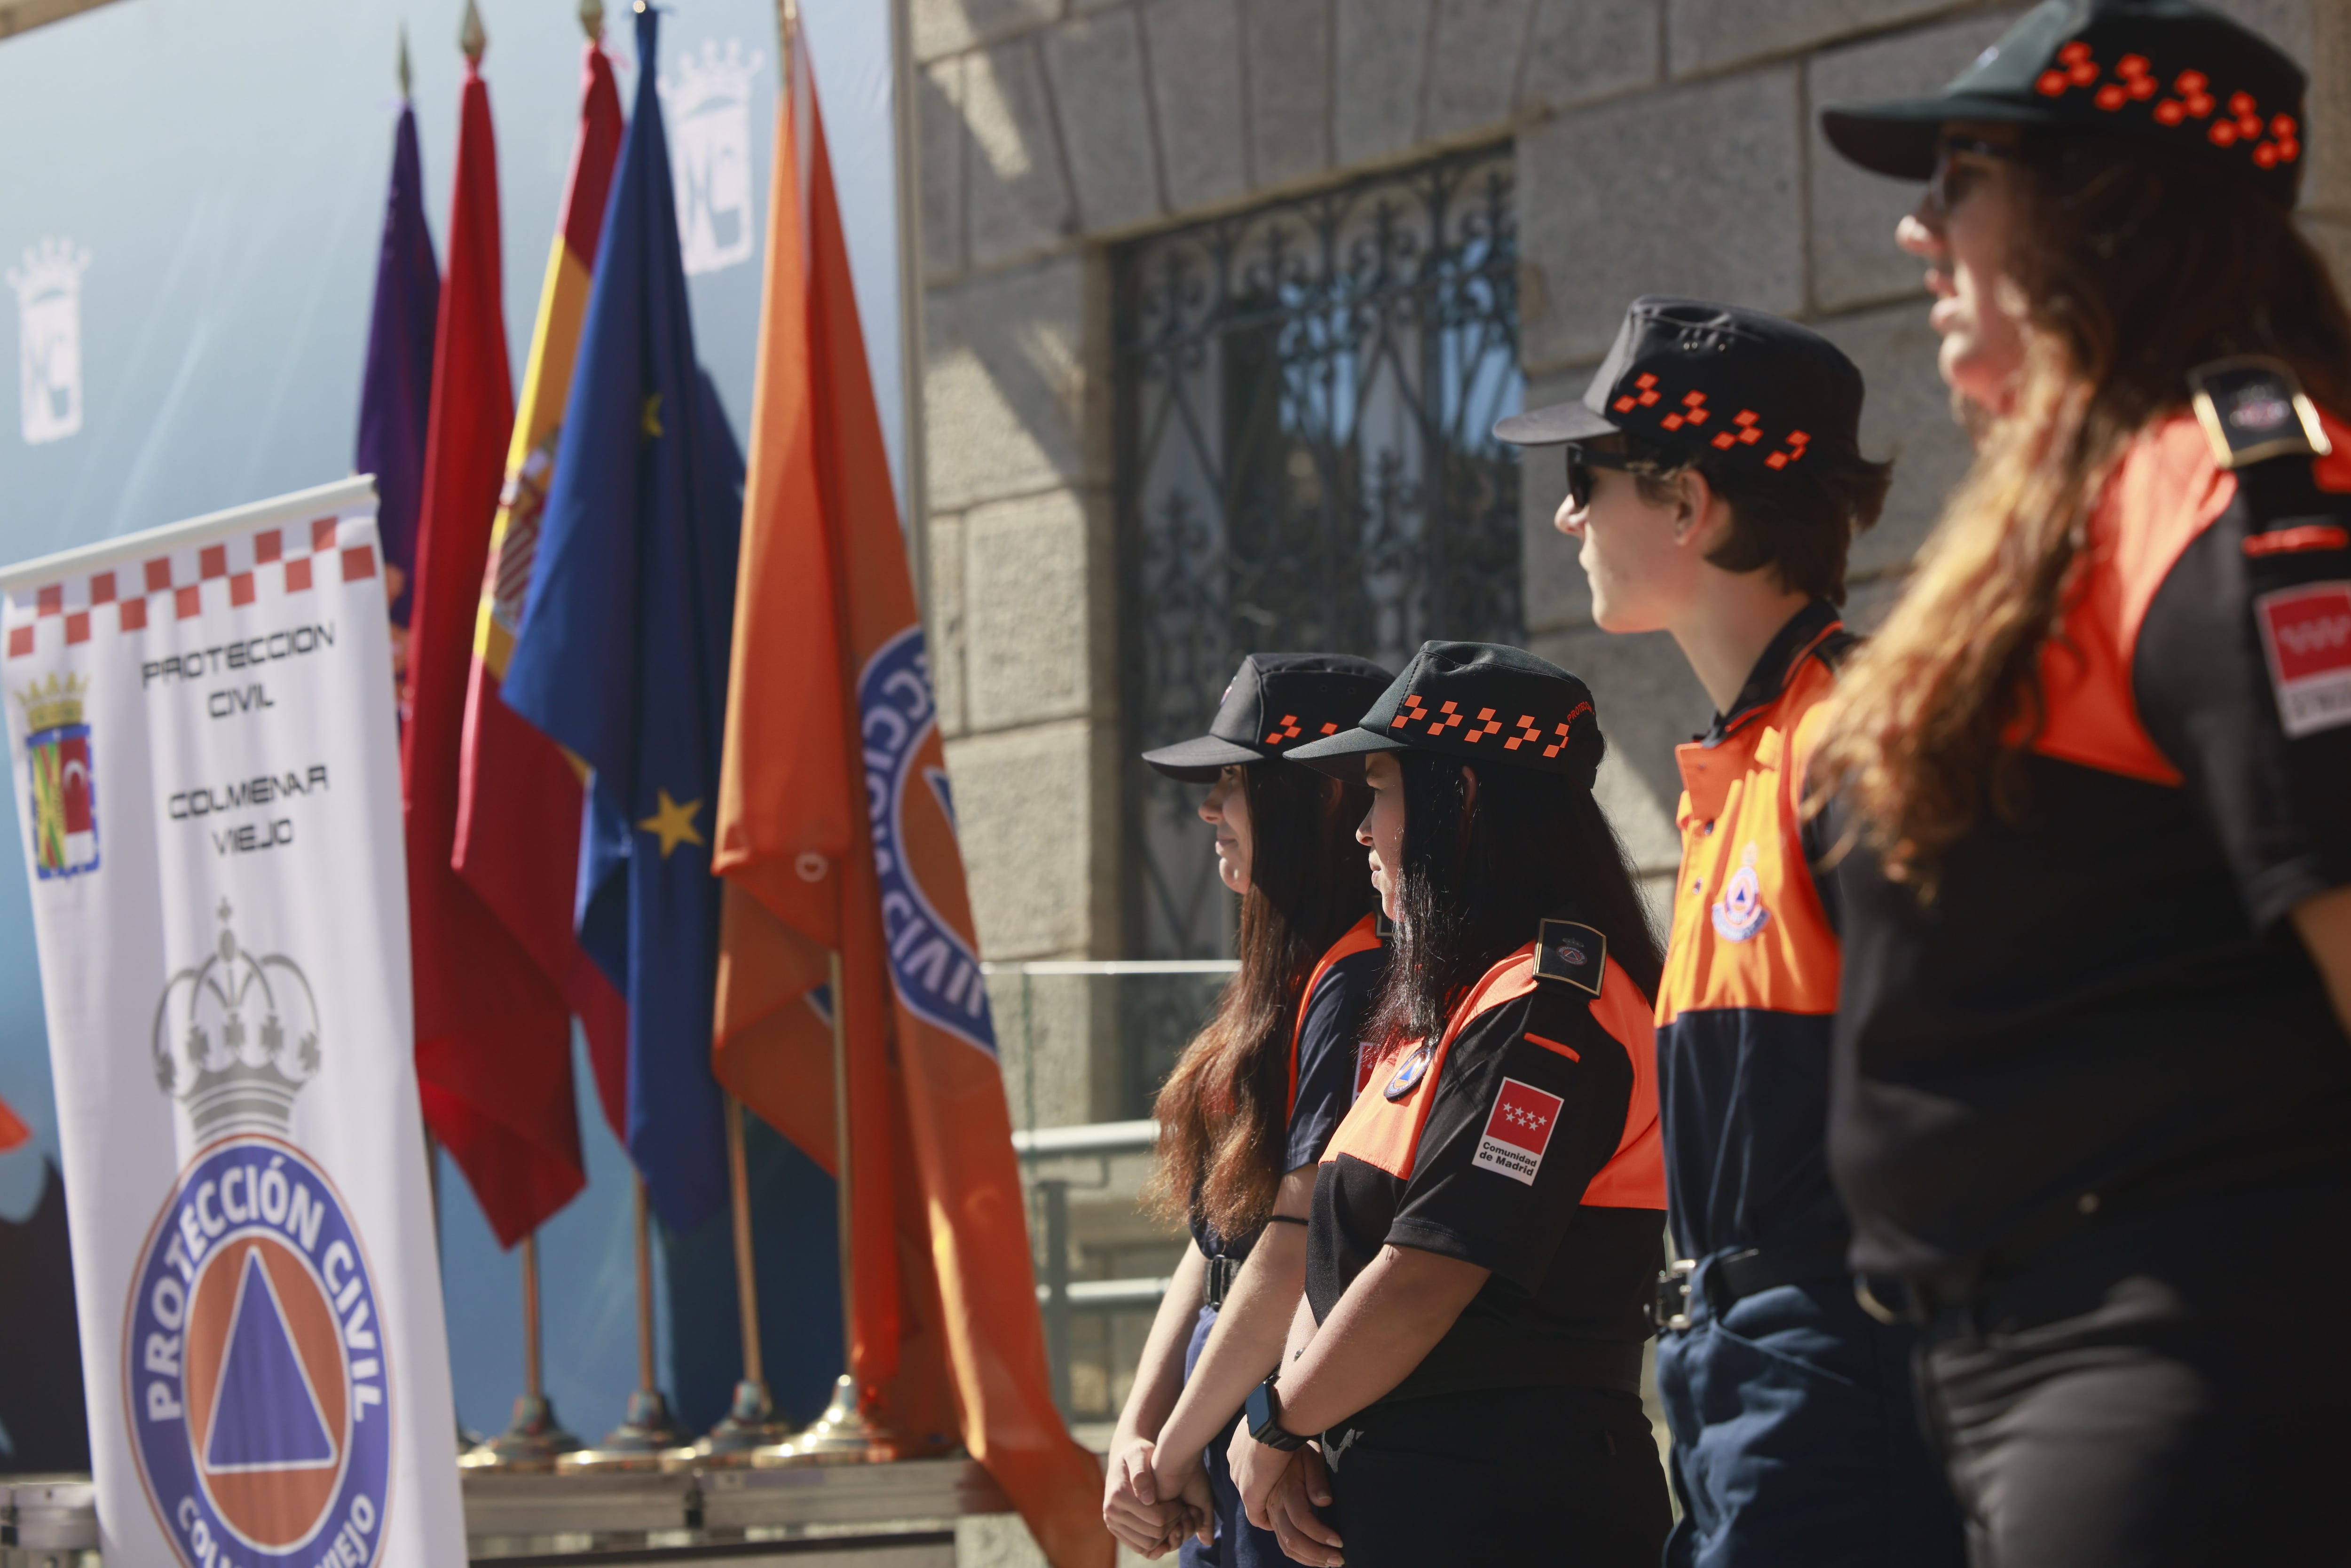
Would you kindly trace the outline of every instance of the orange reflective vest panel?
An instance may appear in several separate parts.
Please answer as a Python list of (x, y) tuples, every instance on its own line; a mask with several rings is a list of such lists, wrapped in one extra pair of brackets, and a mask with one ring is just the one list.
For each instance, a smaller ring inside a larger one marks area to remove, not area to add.
[(1456, 1009), (1441, 1038), (1388, 1050), (1322, 1155), (1309, 1238), (1307, 1296), (1321, 1322), (1359, 1274), (1387, 1246), (1437, 1252), (1489, 1269), (1491, 1277), (1447, 1334), (1388, 1399), (1486, 1387), (1565, 1385), (1636, 1389), (1665, 1198), (1649, 1001), (1605, 954), (1605, 937), (1587, 925), (1546, 920), (1543, 936), (1573, 957), (1550, 966), (1574, 977), (1538, 976), (1534, 943), (1493, 966)]
[(1765, 651), (1731, 710), (1706, 737), (1677, 748), (1684, 789), (1677, 818), (1682, 842), (1671, 936), (1656, 1014), (1662, 1119), (1676, 1239), (1683, 1257), (1699, 1258), (1726, 1248), (1816, 1240), (1844, 1224), (1829, 1181), (1824, 1147), (1832, 1026), (1838, 998), (1840, 948), (1835, 925), (1806, 850), (1798, 727), (1834, 685), (1834, 663), (1852, 644), (1834, 604), (1817, 601), (1796, 615)]
[[(1293, 1122), (1298, 1116), (1301, 1060), (1310, 1024), (1321, 1007), (1336, 999), (1343, 986), (1367, 1005), (1385, 966), (1376, 915), (1366, 915), (1346, 932), (1320, 957), (1302, 991), (1293, 1028), (1290, 1058), (1288, 1103)], [(1342, 1042), (1352, 1049), (1352, 1092), (1359, 1092), (1369, 1075), (1374, 1052), (1369, 1042), (1351, 1037)], [(1353, 1024), (1361, 1024), (1364, 1004), (1346, 1010)], [(1349, 1036), (1361, 1034), (1361, 1029), (1349, 1028)]]

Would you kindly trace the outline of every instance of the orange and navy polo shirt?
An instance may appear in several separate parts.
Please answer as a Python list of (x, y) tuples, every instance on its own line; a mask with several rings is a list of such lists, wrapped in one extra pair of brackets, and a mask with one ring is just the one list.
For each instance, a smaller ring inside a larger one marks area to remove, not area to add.
[[(1917, 1275), (1968, 1263), (2063, 1212), (2096, 1212), (2351, 1166), (2351, 1047), (2287, 915), (2301, 901), (2351, 883), (2351, 427), (2324, 419), (2333, 447), (2224, 469), (2197, 422), (2184, 415), (2151, 425), (2132, 442), (2092, 512), (2061, 625), (2039, 655), (2045, 716), (2015, 737), (2022, 802), (2004, 814), (1987, 802), (1975, 826), (1945, 854), (1932, 901), (1888, 880), (1863, 850), (1840, 864), (1845, 956), (1829, 1154), (1855, 1228), (1854, 1262), (1867, 1271)], [(2236, 412), (2276, 422), (2283, 402)]]
[(1792, 745), (1799, 722), (1834, 686), (1835, 666), (1854, 643), (1833, 603), (1818, 600), (1796, 614), (1765, 649), (1739, 696), (1705, 737), (1677, 748), (1685, 788), (1677, 815), (1683, 845), (1671, 934), (1656, 1014), (1662, 1119), (1676, 1239), (1685, 1258), (1776, 1241), (1806, 1243), (1842, 1233), (1845, 1222), (1828, 1177), (1825, 1142), (1832, 1025), (1837, 1003), (1840, 956), (1832, 893), (1813, 876), (1802, 815), (1803, 780)]
[[(1322, 1155), (1309, 1234), (1306, 1292), (1317, 1322), (1324, 1321), (1356, 1277), (1388, 1244), (1434, 1252), (1487, 1268), (1492, 1274), (1446, 1334), (1386, 1400), (1486, 1388), (1569, 1385), (1637, 1392), (1665, 1199), (1657, 1129), (1649, 1001), (1606, 954), (1602, 933), (1570, 920), (1545, 920), (1541, 938), (1495, 964), (1457, 1008), (1441, 1039), (1391, 1048)], [(1550, 949), (1538, 977), (1538, 946)]]
[[(1307, 978), (1294, 1019), (1288, 1061), (1288, 1123), (1280, 1175), (1315, 1165), (1371, 1070), (1374, 1051), (1364, 1041), (1364, 1027), (1384, 974), (1386, 950), (1378, 933), (1377, 915), (1367, 914), (1327, 949)], [(1224, 1239), (1196, 1215), (1191, 1221), (1194, 1237), (1207, 1256), (1246, 1257), (1257, 1236)]]

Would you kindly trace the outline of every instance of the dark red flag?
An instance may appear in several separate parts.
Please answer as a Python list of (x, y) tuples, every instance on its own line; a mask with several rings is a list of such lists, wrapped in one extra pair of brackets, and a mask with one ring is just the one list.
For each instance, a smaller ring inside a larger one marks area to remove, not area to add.
[(412, 718), (403, 734), (402, 754), (418, 1070), (425, 1123), (460, 1166), (502, 1244), (512, 1246), (559, 1208), (585, 1185), (571, 1073), (569, 1013), (563, 998), (519, 942), (454, 872), (461, 753), (476, 611), (515, 413), (502, 309), (498, 193), (487, 89), (469, 60), (463, 89), (446, 272), (440, 298), (408, 659)]

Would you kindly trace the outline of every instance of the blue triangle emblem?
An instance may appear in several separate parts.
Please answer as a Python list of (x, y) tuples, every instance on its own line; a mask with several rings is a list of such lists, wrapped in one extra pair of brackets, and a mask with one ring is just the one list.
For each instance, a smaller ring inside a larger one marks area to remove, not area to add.
[(217, 1385), (204, 1463), (212, 1472), (298, 1468), (334, 1464), (337, 1455), (314, 1391), (285, 1323), (274, 1286), (256, 1251), (247, 1254)]

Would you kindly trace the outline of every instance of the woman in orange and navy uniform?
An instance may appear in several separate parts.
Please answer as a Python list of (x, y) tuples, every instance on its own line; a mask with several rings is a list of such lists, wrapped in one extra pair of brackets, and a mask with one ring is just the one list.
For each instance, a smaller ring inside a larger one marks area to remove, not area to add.
[(1232, 1472), (1250, 1513), (1301, 1563), (1355, 1568), (1544, 1560), (1653, 1568), (1670, 1521), (1664, 1480), (1637, 1388), (1664, 1207), (1649, 1010), (1660, 961), (1621, 847), (1590, 791), (1605, 745), (1583, 683), (1529, 653), (1486, 644), (1431, 642), (1356, 727), (1290, 756), (1371, 786), (1374, 804), (1360, 833), (1396, 935), (1371, 1036), (1384, 1048), (1380, 1061), (1322, 1157), (1309, 1231), (1306, 1289), (1282, 1368), (1251, 1394), (1231, 1448)]
[(1248, 1524), (1224, 1467), (1225, 1442), (1249, 1391), (1274, 1366), (1302, 1283), (1306, 1218), (1317, 1161), (1360, 1082), (1365, 1021), (1384, 968), (1373, 894), (1361, 877), (1350, 832), (1364, 809), (1364, 790), (1279, 760), (1287, 750), (1347, 726), (1391, 679), (1379, 665), (1343, 654), (1254, 653), (1242, 662), (1207, 734), (1144, 754), (1161, 774), (1209, 787), (1198, 814), (1213, 828), (1220, 878), (1241, 900), (1238, 945), (1242, 964), (1209, 1025), (1186, 1051), (1154, 1104), (1161, 1133), (1152, 1190), (1166, 1211), (1184, 1217), (1194, 1237), (1152, 1330), (1111, 1448), (1104, 1521), (1127, 1545), (1153, 1558), (1179, 1542), (1189, 1568), (1277, 1568), (1285, 1562), (1271, 1534)]
[(1928, 262), (1945, 378), (1979, 411), (1983, 440), (1906, 594), (1823, 710), (1812, 775), (1841, 786), (1833, 814), (1860, 842), (1840, 869), (1845, 943), (1829, 1147), (1863, 1269), (1922, 1323), (1921, 1396), (1984, 1563), (2023, 1568), (2343, 1561), (2343, 1528), (2321, 1504), (2351, 1464), (2351, 1347), (2331, 1314), (2351, 1293), (2351, 1253), (2336, 1243), (2351, 1197), (2351, 314), (2292, 215), (2304, 150), (2302, 72), (2259, 35), (2187, 0), (2076, 0), (2037, 8), (1937, 99), (1829, 113), (1831, 142), (1867, 168), (1929, 182), (1899, 238)]

